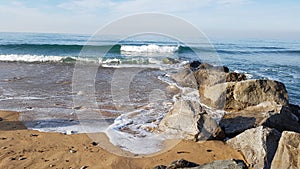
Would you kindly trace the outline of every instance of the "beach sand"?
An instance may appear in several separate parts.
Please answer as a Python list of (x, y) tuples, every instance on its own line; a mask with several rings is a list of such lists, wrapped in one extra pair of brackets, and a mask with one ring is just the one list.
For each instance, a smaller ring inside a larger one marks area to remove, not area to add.
[(216, 160), (235, 159), (244, 159), (241, 154), (227, 145), (220, 141), (207, 141), (203, 142), (181, 141), (175, 147), (165, 152), (153, 156), (145, 157), (141, 156), (136, 158), (133, 158), (118, 156), (107, 151), (97, 145), (92, 144), (93, 140), (86, 134), (77, 134), (67, 135), (59, 133), (48, 133), (30, 130), (27, 130), (25, 126), (18, 120), (19, 114), (18, 112), (0, 111), (0, 168), (40, 168), (38, 169), (47, 168), (80, 168), (84, 166), (89, 169), (96, 168), (111, 169), (127, 169), (152, 168), (157, 165), (167, 165), (174, 161), (182, 158), (199, 164), (211, 162)]

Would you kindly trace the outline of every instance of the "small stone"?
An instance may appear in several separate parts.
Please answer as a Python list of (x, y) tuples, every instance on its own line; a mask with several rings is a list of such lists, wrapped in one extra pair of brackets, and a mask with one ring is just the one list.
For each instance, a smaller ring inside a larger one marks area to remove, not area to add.
[(0, 138), (2, 140), (6, 140), (8, 138), (5, 137), (1, 137), (3, 138)]
[(11, 157), (10, 160), (16, 160), (16, 158), (15, 157)]
[(54, 167), (55, 165), (50, 164), (49, 167)]
[(21, 161), (22, 160), (26, 160), (28, 158), (24, 157), (21, 157), (17, 159)]
[(83, 166), (79, 169), (84, 169), (89, 168), (87, 166)]
[(96, 146), (100, 143), (95, 142), (90, 143), (94, 146)]
[(7, 149), (7, 147), (3, 146), (5, 147), (1, 147), (1, 149)]
[(37, 134), (30, 134), (30, 137), (37, 137), (39, 135)]
[(0, 117), (0, 121), (3, 121), (3, 118)]
[(72, 149), (71, 148), (70, 153), (76, 153), (77, 151)]

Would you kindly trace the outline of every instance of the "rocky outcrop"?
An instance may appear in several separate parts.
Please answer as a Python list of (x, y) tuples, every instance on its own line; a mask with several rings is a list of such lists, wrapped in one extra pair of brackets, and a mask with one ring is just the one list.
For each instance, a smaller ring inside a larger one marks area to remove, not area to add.
[(186, 139), (199, 140), (216, 139), (220, 139), (224, 138), (224, 134), (222, 130), (218, 125), (216, 121), (207, 114), (202, 108), (199, 102), (195, 101), (187, 100), (181, 100), (175, 102), (173, 107), (166, 115), (159, 125), (159, 130), (164, 131), (166, 134), (175, 136), (176, 138), (180, 137)]
[(189, 68), (184, 68), (182, 69), (177, 72), (173, 74), (171, 74), (171, 78), (175, 80), (180, 86), (184, 87), (188, 87), (197, 89), (198, 87), (197, 82), (193, 74), (193, 71)]
[(267, 126), (271, 128), (274, 128), (281, 132), (286, 130), (289, 131), (294, 131), (300, 133), (300, 115), (299, 110), (300, 110), (299, 106), (288, 105), (282, 107), (279, 113), (274, 113), (262, 124), (265, 126)]
[(243, 161), (241, 160), (221, 160), (213, 161), (213, 162), (201, 165), (190, 162), (183, 159), (181, 159), (171, 163), (169, 166), (164, 166), (162, 165), (154, 167), (154, 169), (247, 169), (247, 167)]
[(271, 169), (299, 169), (300, 167), (300, 135), (299, 133), (284, 131), (280, 139), (278, 147), (276, 153), (272, 162)]
[(235, 82), (247, 80), (247, 79), (245, 75), (245, 74), (238, 73), (234, 72), (229, 72), (231, 73), (227, 73), (226, 76), (226, 82)]
[(270, 168), (272, 160), (275, 154), (278, 144), (278, 142), (280, 138), (280, 134), (277, 130), (268, 128), (263, 128), (265, 127), (261, 126), (260, 127), (249, 129), (240, 134), (233, 138), (227, 141), (227, 143), (237, 150), (242, 152), (250, 165), (251, 166), (255, 169), (266, 169)]
[(221, 109), (223, 108), (228, 111), (238, 111), (250, 106), (254, 106), (264, 102), (269, 102), (273, 105), (288, 105), (288, 95), (286, 90), (284, 84), (276, 81), (268, 80), (245, 80), (247, 81), (234, 82), (220, 83), (215, 85), (209, 86), (204, 87), (199, 89), (200, 98), (201, 102), (211, 107)]

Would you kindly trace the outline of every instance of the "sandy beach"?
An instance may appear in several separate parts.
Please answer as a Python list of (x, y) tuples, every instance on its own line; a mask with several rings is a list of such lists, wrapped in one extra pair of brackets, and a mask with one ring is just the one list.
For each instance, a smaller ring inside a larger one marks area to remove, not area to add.
[(80, 168), (86, 166), (86, 168), (96, 168), (117, 169), (121, 168), (125, 169), (140, 168), (150, 169), (157, 165), (166, 165), (181, 158), (200, 164), (211, 162), (216, 160), (233, 159), (244, 159), (241, 154), (227, 145), (220, 141), (192, 142), (194, 141), (182, 141), (173, 148), (163, 153), (154, 156), (133, 158), (123, 157), (118, 156), (106, 151), (99, 146), (91, 144), (93, 141), (85, 134), (78, 134), (68, 135), (57, 133), (46, 133), (37, 131), (29, 130), (18, 120), (19, 112), (0, 111), (0, 116), (2, 120), (0, 122), (0, 164), (1, 168), (71, 168)]

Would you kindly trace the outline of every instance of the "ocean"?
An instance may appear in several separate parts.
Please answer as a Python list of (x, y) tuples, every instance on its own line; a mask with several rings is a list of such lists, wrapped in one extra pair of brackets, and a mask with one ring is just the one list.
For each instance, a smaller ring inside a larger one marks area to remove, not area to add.
[[(112, 143), (134, 153), (152, 153), (158, 151), (155, 145), (160, 144), (161, 138), (156, 137), (149, 131), (157, 126), (161, 120), (171, 107), (178, 93), (168, 89), (169, 85), (177, 85), (168, 77), (168, 73), (174, 71), (189, 61), (198, 60), (205, 62), (211, 62), (210, 55), (217, 54), (219, 64), (227, 66), (232, 71), (243, 73), (250, 79), (270, 79), (279, 81), (284, 83), (289, 94), (290, 103), (300, 105), (300, 41), (290, 40), (271, 40), (249, 39), (231, 40), (225, 39), (210, 39), (211, 44), (207, 44), (188, 42), (193, 46), (189, 46), (170, 38), (151, 35), (140, 37), (132, 37), (120, 40), (116, 42), (115, 37), (108, 37), (91, 40), (89, 35), (33, 33), (0, 33), (0, 109), (22, 112), (20, 120), (24, 121), (28, 128), (47, 132), (82, 133), (106, 132)], [(97, 105), (91, 111), (101, 113), (100, 119), (104, 119), (105, 123), (99, 122), (97, 118), (90, 116), (85, 105), (74, 105), (74, 97), (81, 96), (83, 92), (72, 89), (72, 81), (74, 83), (75, 61), (86, 63), (97, 63), (101, 65), (90, 80), (83, 74), (77, 77), (77, 81), (86, 80), (86, 91), (92, 91)], [(169, 64), (164, 63), (164, 58), (173, 58), (176, 62)], [(157, 140), (147, 146), (143, 144), (145, 139)], [(83, 52), (85, 48), (89, 48), (89, 52)], [(214, 46), (213, 50), (206, 45)], [(99, 54), (99, 50), (107, 52)], [(137, 148), (136, 144), (143, 148)]]

